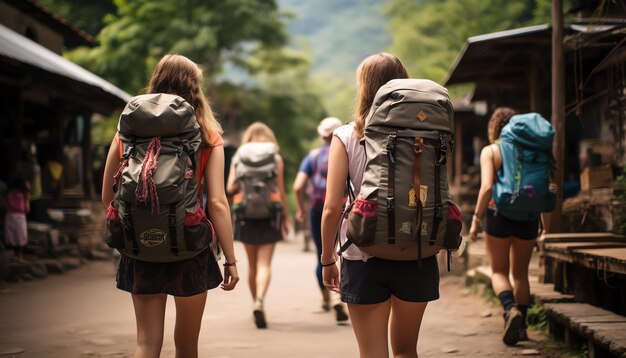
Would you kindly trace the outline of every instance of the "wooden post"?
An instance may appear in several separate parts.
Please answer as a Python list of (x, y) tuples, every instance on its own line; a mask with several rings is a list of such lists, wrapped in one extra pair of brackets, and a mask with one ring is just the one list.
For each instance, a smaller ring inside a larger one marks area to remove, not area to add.
[(564, 108), (565, 102), (565, 71), (563, 41), (563, 7), (562, 0), (552, 0), (552, 112), (551, 119), (555, 132), (553, 147), (553, 152), (556, 163), (556, 170), (554, 176), (555, 183), (558, 187), (556, 208), (551, 216), (551, 222), (548, 228), (549, 232), (561, 232), (561, 216), (563, 196), (564, 168), (564, 140), (565, 112)]

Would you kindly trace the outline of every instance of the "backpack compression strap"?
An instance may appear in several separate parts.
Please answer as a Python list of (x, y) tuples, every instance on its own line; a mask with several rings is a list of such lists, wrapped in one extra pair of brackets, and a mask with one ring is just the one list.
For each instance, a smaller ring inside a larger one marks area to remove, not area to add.
[(414, 198), (416, 204), (416, 208), (413, 220), (413, 227), (416, 234), (416, 240), (418, 244), (418, 259), (421, 265), (422, 252), (421, 241), (421, 227), (423, 210), (421, 200), (421, 156), (423, 149), (423, 138), (419, 137), (416, 137), (414, 143), (414, 153), (415, 155), (413, 172)]
[(397, 132), (393, 131), (388, 135), (388, 141), (386, 146), (388, 162), (388, 182), (386, 202), (387, 206), (388, 232), (388, 244), (395, 244), (395, 160), (396, 162), (395, 155)]
[(429, 245), (434, 245), (438, 234), (439, 225), (443, 218), (443, 209), (441, 195), (441, 167), (447, 163), (446, 154), (447, 156), (446, 135), (440, 132), (439, 137), (439, 141), (436, 146), (434, 175), (435, 179), (434, 187), (435, 193), (435, 210), (433, 224)]

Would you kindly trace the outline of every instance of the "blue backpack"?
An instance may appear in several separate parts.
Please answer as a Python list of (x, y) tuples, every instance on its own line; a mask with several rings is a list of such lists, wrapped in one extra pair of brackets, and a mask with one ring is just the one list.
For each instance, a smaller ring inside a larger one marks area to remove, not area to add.
[(311, 178), (312, 190), (311, 196), (312, 206), (315, 207), (322, 207), (324, 204), (326, 193), (326, 187), (328, 168), (328, 160), (330, 145), (325, 145), (312, 152), (312, 160), (313, 174)]
[(502, 129), (499, 146), (502, 158), (502, 165), (497, 174), (497, 181), (494, 186), (493, 195), (498, 214), (512, 220), (521, 221), (530, 221), (538, 219), (541, 213), (553, 211), (556, 203), (555, 194), (548, 190), (554, 161), (552, 155), (552, 145), (554, 134), (551, 124), (539, 114), (535, 113), (514, 115), (506, 126)]

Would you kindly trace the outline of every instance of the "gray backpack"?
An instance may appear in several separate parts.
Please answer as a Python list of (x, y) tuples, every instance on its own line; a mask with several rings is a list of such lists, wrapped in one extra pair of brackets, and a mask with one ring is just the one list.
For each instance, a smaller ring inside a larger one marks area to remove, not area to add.
[(449, 200), (446, 165), (447, 152), (453, 147), (453, 109), (445, 88), (429, 80), (409, 79), (395, 79), (382, 86), (377, 92), (365, 125), (364, 138), (366, 164), (360, 190), (356, 198), (351, 193), (351, 201), (347, 208), (348, 217), (347, 234), (348, 242), (341, 247), (340, 252), (345, 251), (350, 244), (354, 244), (366, 253), (379, 258), (394, 260), (416, 260), (436, 254), (442, 249), (455, 250), (460, 246), (461, 218), (459, 208)]
[(181, 97), (168, 94), (148, 94), (134, 97), (128, 103), (120, 116), (118, 131), (123, 150), (120, 166), (115, 177), (113, 201), (107, 210), (106, 244), (127, 256), (147, 262), (174, 262), (191, 258), (207, 248), (215, 236), (212, 225), (201, 208), (197, 181), (194, 174), (201, 141), (200, 127), (196, 120), (194, 108)]
[(242, 145), (238, 150), (233, 159), (236, 180), (240, 186), (240, 191), (233, 198), (233, 209), (239, 219), (269, 219), (276, 218), (276, 223), (280, 222), (280, 216), (282, 212), (282, 205), (277, 183), (277, 165), (276, 160), (277, 148), (275, 144), (262, 142), (253, 142)]

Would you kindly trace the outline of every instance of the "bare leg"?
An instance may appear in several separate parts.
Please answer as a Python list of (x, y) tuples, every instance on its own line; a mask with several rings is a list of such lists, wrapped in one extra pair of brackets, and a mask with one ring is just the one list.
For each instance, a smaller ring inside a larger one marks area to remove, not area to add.
[(206, 301), (207, 293), (205, 292), (200, 294), (188, 297), (175, 297), (176, 311), (176, 321), (174, 335), (176, 350), (176, 358), (182, 358), (190, 357), (193, 358), (198, 358), (198, 341), (202, 318)]
[(498, 238), (487, 234), (486, 237), (486, 244), (492, 271), (492, 285), (496, 295), (497, 295), (504, 291), (512, 291), (513, 289), (509, 279), (509, 254), (512, 241), (512, 238)]
[(528, 270), (530, 261), (535, 245), (535, 240), (523, 240), (515, 238), (512, 241), (511, 263), (512, 269), (512, 274), (514, 282), (514, 295), (517, 303), (523, 305), (529, 305), (530, 301), (530, 292)]
[(244, 244), (248, 260), (248, 283), (252, 296), (254, 302), (257, 297), (257, 272), (258, 250), (258, 245)]
[(271, 279), (271, 264), (275, 247), (274, 243), (270, 244), (266, 244), (258, 245), (258, 248), (256, 284), (256, 298), (262, 300), (265, 298)]
[(384, 358), (389, 357), (388, 348), (388, 325), (391, 307), (391, 300), (376, 304), (348, 304), (348, 308), (353, 328), (358, 344), (361, 358)]
[(421, 323), (428, 302), (410, 302), (404, 301), (392, 296), (391, 301), (391, 318), (390, 331), (392, 352), (396, 358), (418, 358), (417, 345)]
[(143, 295), (131, 294), (134, 306), (137, 326), (137, 344), (134, 356), (136, 358), (158, 358), (162, 347), (164, 327), (165, 311), (167, 295), (163, 294)]

